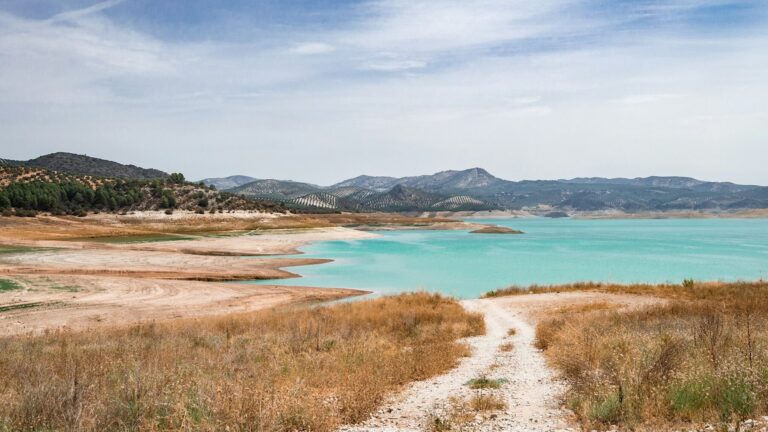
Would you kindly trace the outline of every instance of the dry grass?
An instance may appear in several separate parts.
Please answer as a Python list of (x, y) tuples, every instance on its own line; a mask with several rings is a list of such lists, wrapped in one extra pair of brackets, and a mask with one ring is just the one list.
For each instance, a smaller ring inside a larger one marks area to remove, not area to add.
[(514, 350), (514, 344), (510, 342), (506, 342), (508, 343), (503, 343), (499, 348), (501, 352), (510, 352)]
[(502, 410), (506, 408), (506, 404), (502, 397), (492, 394), (486, 394), (478, 393), (471, 397), (469, 401), (469, 405), (471, 409), (477, 412), (494, 411)]
[(456, 339), (484, 332), (483, 317), (465, 312), (456, 301), (436, 295), (418, 293), (318, 308), (275, 311), (79, 333), (53, 333), (36, 337), (15, 337), (0, 339), (0, 430), (252, 430), (257, 431), (308, 430), (322, 431), (365, 419), (388, 394), (408, 382), (433, 376), (451, 368), (469, 350)]
[(509, 328), (507, 332), (508, 337), (509, 336), (513, 336), (517, 334), (517, 330), (514, 328)]
[(534, 285), (527, 287), (514, 286), (485, 293), (483, 298), (490, 298), (504, 296), (546, 293), (552, 293), (582, 291), (592, 291), (616, 294), (628, 294), (647, 295), (671, 299), (686, 300), (719, 300), (726, 301), (733, 297), (749, 296), (764, 298), (768, 298), (768, 282), (761, 280), (753, 282), (695, 282), (688, 280), (680, 284), (613, 284), (588, 282), (564, 285), (552, 285), (546, 286)]
[(470, 398), (450, 397), (447, 409), (440, 412), (430, 412), (424, 430), (431, 432), (456, 432), (473, 431), (477, 430), (477, 424), (475, 424), (478, 414), (487, 412), (504, 410), (507, 406), (502, 397), (491, 393), (477, 391)]
[[(768, 414), (768, 289), (761, 283), (695, 284), (691, 286), (641, 286), (645, 290), (663, 297), (679, 299), (664, 305), (651, 306), (638, 310), (620, 310), (607, 305), (561, 308), (537, 326), (536, 346), (544, 350), (552, 365), (559, 370), (569, 385), (567, 403), (579, 416), (587, 429), (618, 423), (637, 430), (662, 430), (705, 423), (735, 424), (741, 420)], [(627, 291), (640, 289), (635, 285)]]

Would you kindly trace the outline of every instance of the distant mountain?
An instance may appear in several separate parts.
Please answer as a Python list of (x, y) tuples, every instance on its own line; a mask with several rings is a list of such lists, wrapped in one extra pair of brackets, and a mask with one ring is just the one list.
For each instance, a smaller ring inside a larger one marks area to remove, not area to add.
[(241, 175), (234, 175), (229, 177), (219, 178), (206, 178), (199, 181), (209, 186), (213, 186), (220, 190), (232, 189), (237, 187), (258, 180), (252, 177)]
[(256, 180), (228, 190), (229, 192), (241, 194), (250, 197), (256, 198), (280, 200), (281, 201), (293, 199), (315, 192), (319, 192), (325, 190), (322, 187), (306, 183), (271, 179)]
[(670, 176), (656, 176), (637, 178), (601, 178), (597, 177), (556, 180), (534, 180), (512, 181), (501, 179), (479, 167), (463, 170), (448, 170), (429, 175), (405, 177), (370, 176), (364, 175), (349, 179), (328, 187), (290, 181), (268, 180), (257, 180), (228, 190), (253, 198), (273, 200), (295, 208), (346, 211), (395, 211), (484, 210), (488, 209), (537, 211), (545, 213), (556, 212), (617, 210), (629, 212), (687, 210), (723, 210), (768, 208), (768, 187), (735, 184), (728, 182), (709, 182), (688, 177)]
[(354, 187), (373, 190), (376, 191), (385, 191), (392, 188), (396, 184), (399, 179), (394, 177), (372, 176), (364, 175), (340, 182), (331, 186), (332, 189), (348, 187)]
[(482, 168), (474, 168), (460, 171), (444, 171), (431, 175), (401, 178), (396, 183), (415, 188), (420, 188), (428, 191), (443, 192), (465, 190), (477, 190), (485, 188), (491, 188), (508, 182), (495, 177)]
[(679, 177), (671, 176), (667, 177), (651, 176), (652, 177), (636, 178), (631, 179), (625, 178), (601, 178), (597, 177), (587, 178), (578, 178), (567, 180), (561, 180), (561, 182), (573, 184), (607, 184), (636, 186), (699, 190), (706, 191), (724, 191), (735, 192), (748, 190), (757, 187), (748, 185), (739, 185), (728, 182), (711, 182), (703, 181), (688, 177)]
[(354, 185), (359, 184), (381, 188), (387, 182), (379, 181), (370, 181), (371, 177), (364, 179), (359, 178), (328, 187), (290, 181), (272, 180), (258, 180), (227, 190), (230, 192), (240, 194), (248, 198), (273, 200), (298, 209), (317, 209), (351, 211), (388, 211), (392, 212), (405, 211), (475, 210), (485, 210), (494, 208), (481, 200), (467, 196), (455, 196), (432, 193), (398, 184), (386, 190), (370, 189)]
[(397, 185), (401, 185), (433, 192), (451, 192), (461, 190), (477, 189), (495, 185), (506, 182), (495, 177), (482, 168), (473, 168), (468, 170), (456, 171), (452, 170), (439, 172), (432, 175), (428, 175), (398, 178), (390, 177), (379, 177), (361, 176), (338, 183), (331, 187), (352, 186), (382, 191), (388, 190)]
[(88, 156), (62, 152), (57, 152), (26, 161), (5, 161), (12, 165), (20, 165), (29, 167), (42, 168), (59, 172), (108, 178), (135, 179), (156, 179), (169, 177), (167, 173), (154, 169), (147, 169), (131, 165), (126, 165), (111, 161)]

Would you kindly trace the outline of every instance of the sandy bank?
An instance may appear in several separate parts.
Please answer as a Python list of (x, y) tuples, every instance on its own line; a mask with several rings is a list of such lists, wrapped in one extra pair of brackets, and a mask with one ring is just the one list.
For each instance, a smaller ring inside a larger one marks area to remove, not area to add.
[(99, 326), (122, 325), (141, 322), (246, 312), (290, 304), (332, 300), (366, 293), (355, 290), (243, 284), (164, 280), (145, 278), (58, 275), (52, 276), (26, 275), (11, 277), (22, 289), (0, 293), (0, 318), (0, 336), (56, 329), (67, 329), (80, 330)]
[[(13, 288), (0, 291), (0, 335), (59, 328), (86, 328), (91, 325), (113, 325), (141, 321), (242, 312), (288, 304), (336, 299), (366, 293), (356, 290), (222, 283), (216, 281), (289, 278), (298, 276), (283, 269), (292, 266), (325, 263), (329, 260), (303, 258), (299, 256), (268, 258), (260, 255), (297, 253), (297, 247), (313, 241), (369, 238), (377, 235), (343, 227), (265, 229), (184, 236), (185, 240), (132, 243), (119, 243), (83, 240), (88, 236), (102, 236), (132, 229), (112, 216), (93, 220), (70, 218), (1, 219), (0, 245), (21, 245), (25, 247), (0, 253), (0, 278), (14, 284)], [(142, 234), (150, 222), (142, 221)], [(108, 227), (118, 225), (117, 231)]]

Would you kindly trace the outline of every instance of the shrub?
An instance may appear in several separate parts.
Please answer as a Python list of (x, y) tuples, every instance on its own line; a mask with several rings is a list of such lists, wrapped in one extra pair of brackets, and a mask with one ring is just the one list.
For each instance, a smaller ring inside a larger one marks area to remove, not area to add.
[(181, 173), (171, 173), (169, 176), (168, 180), (170, 183), (177, 184), (181, 184), (185, 183), (185, 178), (183, 174)]
[(503, 384), (509, 382), (504, 379), (490, 379), (485, 376), (482, 376), (477, 378), (472, 379), (466, 383), (471, 389), (496, 389), (500, 388)]
[(479, 412), (486, 411), (491, 411), (502, 410), (506, 408), (506, 403), (501, 396), (490, 394), (476, 394), (470, 399), (469, 404), (472, 409)]
[(590, 418), (597, 421), (608, 424), (614, 423), (620, 420), (621, 401), (618, 394), (609, 395), (592, 406), (590, 413)]
[[(619, 312), (609, 309), (568, 307), (555, 311), (554, 315), (538, 324), (536, 341), (567, 382), (569, 407), (579, 416), (587, 429), (623, 422), (628, 429), (644, 429), (643, 425), (676, 424), (683, 422), (738, 422), (768, 409), (768, 328), (768, 292), (763, 284), (737, 284), (734, 291), (727, 285), (723, 287), (724, 293), (712, 293), (708, 299), (679, 301)], [(708, 288), (702, 285), (696, 291)]]

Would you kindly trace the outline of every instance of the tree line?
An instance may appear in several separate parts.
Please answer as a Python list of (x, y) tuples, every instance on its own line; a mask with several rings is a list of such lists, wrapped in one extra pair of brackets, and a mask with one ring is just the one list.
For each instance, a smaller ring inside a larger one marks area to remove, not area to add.
[(57, 214), (71, 214), (80, 215), (90, 211), (114, 211), (132, 207), (153, 198), (157, 199), (161, 208), (174, 209), (177, 204), (174, 192), (163, 187), (169, 184), (181, 184), (185, 182), (183, 175), (175, 174), (168, 179), (148, 181), (138, 180), (118, 181), (101, 184), (95, 188), (77, 181), (49, 182), (38, 180), (12, 183), (0, 192), (0, 210), (9, 211), (12, 207), (18, 215), (31, 215), (39, 211)]

